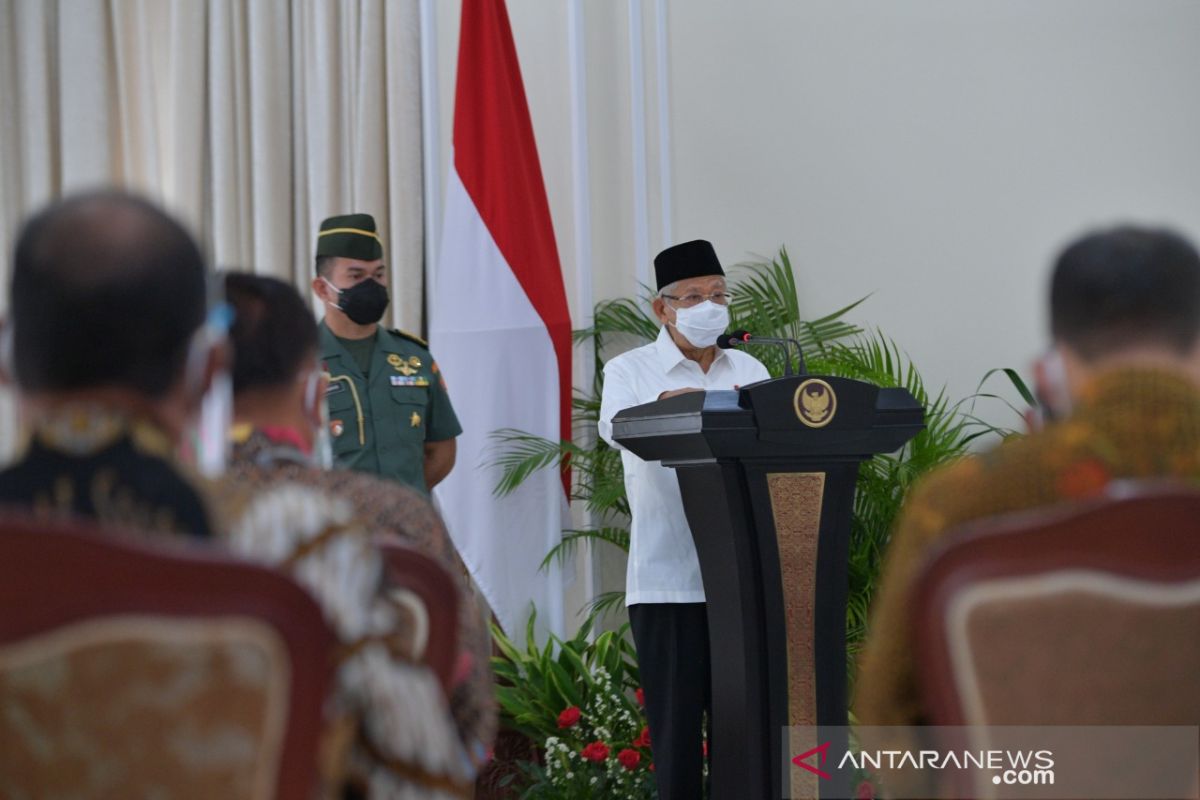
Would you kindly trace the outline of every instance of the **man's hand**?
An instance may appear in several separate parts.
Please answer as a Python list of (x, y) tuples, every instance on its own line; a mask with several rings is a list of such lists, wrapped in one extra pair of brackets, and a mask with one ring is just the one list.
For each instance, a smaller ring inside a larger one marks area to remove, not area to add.
[(424, 446), (424, 475), (427, 489), (431, 490), (449, 474), (455, 464), (456, 456), (456, 439), (453, 438), (439, 441), (427, 441)]
[(692, 387), (689, 387), (680, 389), (667, 391), (660, 394), (657, 399), (662, 400), (672, 397), (694, 392), (703, 392), (703, 389)]

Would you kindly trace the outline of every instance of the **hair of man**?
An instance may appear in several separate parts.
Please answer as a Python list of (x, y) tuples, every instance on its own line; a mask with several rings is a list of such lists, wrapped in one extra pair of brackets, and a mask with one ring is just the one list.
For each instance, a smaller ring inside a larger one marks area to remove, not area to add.
[(1200, 256), (1193, 245), (1177, 233), (1168, 230), (1133, 226), (1121, 226), (1087, 234), (1066, 247), (1056, 261), (1051, 281), (1050, 298), (1051, 331), (1054, 339), (1070, 348), (1088, 363), (1133, 347), (1156, 347), (1181, 356), (1191, 352), (1200, 333)]
[(103, 190), (68, 197), (45, 208), (26, 222), (16, 241), (10, 290), (14, 379), (25, 392), (65, 392), (104, 387), (123, 387), (153, 398), (163, 397), (181, 379), (192, 336), (205, 320), (208, 273), (200, 249), (183, 225), (151, 202), (120, 190)]
[(312, 312), (299, 293), (291, 285), (274, 278), (240, 272), (230, 272), (224, 276), (225, 298), (234, 310), (235, 316), (230, 335), (234, 353), (233, 384), (235, 395), (253, 389), (274, 388), (288, 384), (297, 378), (305, 367), (309, 367), (318, 347), (318, 331)]

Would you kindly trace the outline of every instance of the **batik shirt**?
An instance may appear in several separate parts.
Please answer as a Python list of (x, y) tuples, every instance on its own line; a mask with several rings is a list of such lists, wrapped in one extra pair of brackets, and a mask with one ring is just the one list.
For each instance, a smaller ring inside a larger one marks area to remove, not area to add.
[(326, 496), (343, 500), (354, 510), (356, 520), (373, 534), (380, 533), (396, 537), (405, 545), (439, 562), (455, 579), (459, 589), (459, 663), (450, 692), (450, 709), (464, 746), (475, 761), (481, 763), (495, 738), (498, 722), (489, 662), (491, 647), (484, 614), (467, 582), (466, 572), (443, 523), (427, 498), (415, 489), (382, 478), (348, 470), (321, 470), (300, 448), (297, 441), (275, 430), (271, 433), (243, 428), (235, 432), (235, 442), (224, 486), (222, 507), (229, 509), (229, 497), (254, 492), (286, 482), (319, 490)]

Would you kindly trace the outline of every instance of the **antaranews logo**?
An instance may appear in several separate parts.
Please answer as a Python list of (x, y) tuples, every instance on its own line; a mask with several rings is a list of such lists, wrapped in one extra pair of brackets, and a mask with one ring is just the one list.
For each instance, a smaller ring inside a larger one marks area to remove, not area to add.
[(989, 796), (999, 800), (1051, 800), (1086, 797), (1096, 800), (1199, 800), (1195, 775), (1200, 774), (1200, 726), (810, 726), (790, 726), (783, 729), (776, 763), (785, 797), (811, 797), (814, 789), (840, 791), (866, 779), (896, 800), (950, 800), (967, 796)]
[(830, 779), (831, 775), (823, 770), (804, 762), (806, 759), (814, 755), (819, 755), (819, 763), (824, 764), (830, 747), (832, 742), (828, 741), (824, 743), (792, 758), (792, 763), (801, 768), (819, 776), (824, 779)]
[[(838, 762), (837, 769), (851, 768), (866, 771), (913, 769), (924, 770), (984, 770), (993, 772), (992, 784), (1054, 786), (1055, 778), (1053, 753), (1048, 750), (1026, 751), (996, 750), (963, 751), (922, 749), (918, 751), (902, 750), (846, 751)], [(832, 742), (828, 741), (793, 757), (791, 761), (795, 766), (826, 779), (831, 779), (831, 774), (807, 761), (813, 756), (817, 756), (817, 764), (825, 765)]]
[(993, 772), (992, 783), (996, 785), (1055, 785), (1054, 754), (1048, 750), (945, 750), (923, 749), (919, 751), (901, 750), (847, 751), (837, 765), (839, 770), (848, 766), (864, 770), (900, 770), (907, 769), (930, 770), (976, 770)]

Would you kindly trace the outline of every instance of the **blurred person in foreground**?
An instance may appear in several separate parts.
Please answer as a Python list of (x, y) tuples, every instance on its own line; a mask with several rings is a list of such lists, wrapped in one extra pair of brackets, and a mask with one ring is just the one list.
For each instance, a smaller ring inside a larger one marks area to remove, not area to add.
[[(496, 718), (488, 666), (489, 642), (481, 613), (466, 585), (462, 566), (443, 525), (427, 498), (416, 489), (361, 472), (322, 469), (320, 452), (325, 424), (323, 409), (328, 380), (318, 360), (318, 330), (310, 311), (294, 288), (272, 278), (234, 273), (225, 276), (225, 294), (236, 315), (232, 329), (234, 406), (233, 447), (228, 471), (216, 495), (236, 551), (284, 564), (320, 598), (350, 652), (356, 653), (340, 670), (340, 693), (348, 718), (358, 718), (349, 782), (373, 797), (437, 797), (464, 792), (495, 736)], [(388, 599), (376, 537), (387, 536), (438, 560), (458, 581), (460, 600), (459, 668), (446, 710), (440, 687), (429, 669), (411, 663), (414, 635), (412, 619)]]
[(15, 462), (0, 472), (0, 506), (17, 507), (41, 517), (76, 516), (119, 529), (206, 538), (213, 532), (201, 498), (172, 456), (197, 416), (203, 396), (226, 361), (222, 326), (207, 313), (206, 269), (199, 248), (181, 224), (147, 201), (118, 191), (101, 191), (69, 197), (46, 208), (27, 221), (17, 238), (9, 294), (10, 315), (0, 336), (0, 372), (15, 384), (24, 437)]
[(860, 726), (919, 725), (927, 721), (918, 690), (909, 625), (910, 599), (914, 579), (930, 550), (952, 528), (971, 520), (1096, 496), (1114, 479), (1165, 478), (1200, 479), (1200, 257), (1192, 244), (1173, 232), (1135, 227), (1120, 227), (1086, 235), (1063, 250), (1054, 267), (1050, 289), (1051, 350), (1041, 363), (1049, 424), (1045, 429), (937, 470), (913, 490), (902, 511), (887, 552), (858, 676), (855, 712)]

